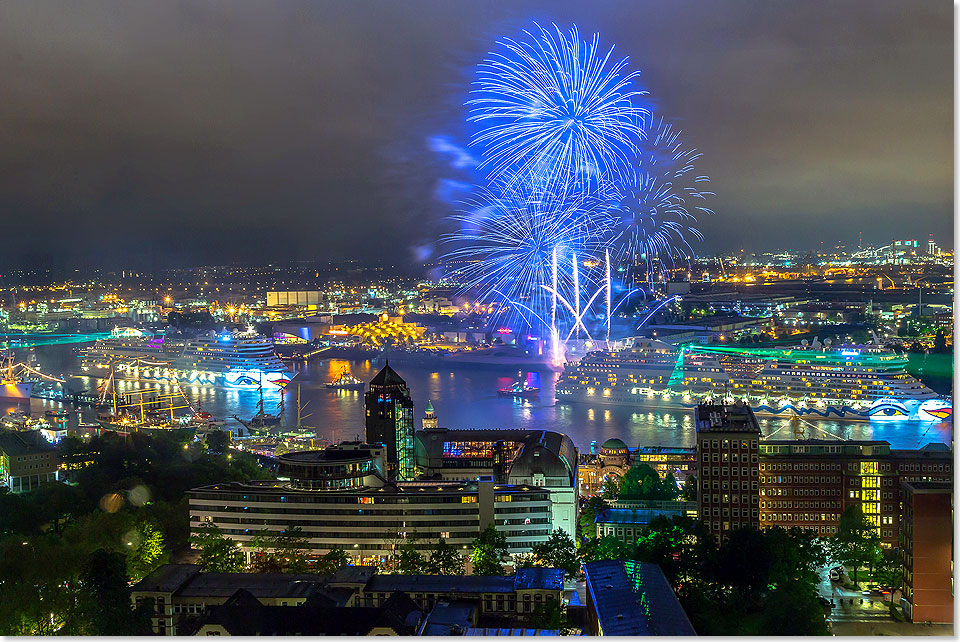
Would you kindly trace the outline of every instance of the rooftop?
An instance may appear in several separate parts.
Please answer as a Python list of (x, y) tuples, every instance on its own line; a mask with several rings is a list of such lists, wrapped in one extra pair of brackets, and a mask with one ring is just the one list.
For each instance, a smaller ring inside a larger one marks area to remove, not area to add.
[(608, 508), (600, 511), (599, 510), (595, 519), (595, 523), (634, 525), (645, 525), (658, 516), (671, 517), (683, 515), (683, 511), (679, 508), (675, 510), (641, 509)]
[(753, 412), (749, 406), (739, 401), (731, 405), (708, 404), (702, 403), (696, 407), (695, 412), (697, 432), (734, 432), (760, 435), (760, 429)]
[(687, 636), (696, 635), (674, 592), (657, 564), (630, 562), (619, 560), (603, 560), (584, 564), (588, 595), (603, 635), (656, 635)]
[(940, 481), (911, 481), (909, 482), (902, 482), (902, 487), (907, 488), (915, 493), (953, 493), (953, 483)]
[(40, 434), (38, 430), (19, 431), (0, 430), (0, 452), (9, 456), (18, 456), (32, 454), (40, 454), (56, 450), (54, 446), (44, 438)]

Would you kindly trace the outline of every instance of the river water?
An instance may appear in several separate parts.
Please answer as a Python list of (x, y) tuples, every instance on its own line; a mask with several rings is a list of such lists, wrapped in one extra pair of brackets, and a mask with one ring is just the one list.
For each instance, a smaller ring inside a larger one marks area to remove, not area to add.
[[(569, 435), (583, 452), (589, 449), (592, 440), (599, 444), (614, 436), (632, 446), (695, 446), (696, 435), (691, 412), (583, 404), (557, 404), (553, 396), (558, 373), (527, 371), (506, 366), (501, 370), (459, 368), (439, 371), (435, 366), (392, 366), (406, 381), (414, 401), (416, 427), (420, 426), (427, 400), (431, 400), (443, 428), (524, 428), (554, 430)], [(364, 430), (363, 393), (358, 391), (334, 391), (324, 387), (345, 368), (362, 381), (370, 381), (379, 369), (370, 362), (330, 359), (305, 363), (285, 392), (264, 390), (266, 412), (275, 413), (282, 393), (285, 398), (285, 425), (295, 425), (298, 387), (304, 414), (313, 414), (302, 423), (317, 427), (318, 436), (333, 441), (362, 438)], [(876, 421), (870, 422), (814, 420), (807, 426), (807, 438), (871, 440), (885, 440), (895, 448), (917, 448), (934, 441), (952, 445), (952, 423), (937, 423)], [(184, 386), (184, 391), (192, 403), (237, 427), (232, 415), (247, 419), (255, 413), (259, 396), (256, 389), (232, 389), (207, 386)], [(39, 361), (45, 372), (58, 373), (76, 371), (75, 358), (66, 346), (37, 347)], [(530, 374), (541, 391), (538, 399), (518, 399), (498, 396), (497, 391)], [(790, 440), (793, 434), (789, 419), (758, 417), (764, 435)], [(154, 387), (169, 390), (164, 386), (119, 382), (120, 391)], [(60, 405), (36, 399), (31, 401), (34, 412)], [(95, 379), (85, 378), (90, 390), (96, 387)], [(85, 408), (83, 418), (93, 419), (93, 411)]]

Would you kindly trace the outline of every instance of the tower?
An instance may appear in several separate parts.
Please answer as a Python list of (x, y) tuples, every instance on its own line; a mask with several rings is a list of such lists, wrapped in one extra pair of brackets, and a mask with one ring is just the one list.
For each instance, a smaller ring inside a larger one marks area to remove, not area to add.
[(438, 429), (438, 419), (431, 401), (428, 400), (425, 410), (425, 414), (422, 420), (422, 430)]
[(366, 442), (371, 443), (383, 443), (387, 448), (387, 458), (388, 472), (391, 477), (398, 480), (410, 480), (414, 478), (414, 442), (413, 403), (405, 381), (387, 363), (370, 383), (370, 389), (365, 395), (365, 416)]

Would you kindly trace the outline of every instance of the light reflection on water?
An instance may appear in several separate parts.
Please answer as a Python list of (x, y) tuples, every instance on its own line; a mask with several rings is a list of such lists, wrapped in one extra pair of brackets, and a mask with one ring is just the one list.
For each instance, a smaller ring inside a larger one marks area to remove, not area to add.
[[(691, 411), (580, 404), (555, 404), (554, 393), (558, 373), (537, 372), (541, 389), (539, 398), (523, 399), (499, 396), (497, 390), (527, 377), (529, 371), (507, 368), (499, 371), (462, 369), (441, 371), (428, 367), (391, 364), (408, 383), (415, 405), (415, 423), (419, 427), (427, 400), (431, 399), (442, 427), (454, 428), (523, 428), (556, 430), (570, 435), (581, 450), (588, 450), (591, 440), (600, 443), (611, 437), (621, 438), (629, 445), (694, 446), (696, 435)], [(285, 392), (285, 425), (296, 423), (296, 401), (298, 384), (305, 414), (313, 414), (302, 423), (318, 428), (318, 435), (332, 441), (362, 437), (364, 430), (363, 394), (358, 391), (329, 390), (324, 384), (335, 379), (346, 366), (356, 378), (369, 382), (378, 370), (370, 361), (355, 362), (334, 359), (312, 362), (304, 366)], [(952, 443), (951, 423), (811, 421), (816, 430), (808, 429), (807, 438), (874, 440), (888, 440), (894, 448), (915, 448), (933, 442)], [(192, 403), (200, 402), (204, 410), (235, 425), (232, 415), (247, 419), (255, 413), (259, 396), (256, 389), (233, 389), (204, 386), (183, 386)], [(757, 418), (764, 434), (780, 439), (793, 439), (793, 432), (789, 420), (762, 416)], [(276, 412), (281, 392), (272, 387), (264, 390), (264, 405), (268, 413)], [(50, 407), (49, 403), (33, 399), (34, 411)], [(138, 388), (134, 382), (119, 382), (120, 391)], [(93, 411), (84, 410), (85, 418), (92, 419)], [(170, 388), (153, 384), (142, 387)], [(53, 373), (57, 369), (44, 366)]]

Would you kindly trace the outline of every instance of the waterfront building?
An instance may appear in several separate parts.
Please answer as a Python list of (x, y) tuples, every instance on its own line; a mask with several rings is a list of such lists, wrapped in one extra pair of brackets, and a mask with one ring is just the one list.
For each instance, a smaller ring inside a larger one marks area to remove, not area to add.
[(13, 493), (18, 493), (33, 490), (43, 484), (59, 481), (59, 473), (60, 459), (55, 447), (36, 430), (15, 431), (0, 429), (0, 483)]
[(903, 563), (901, 603), (908, 618), (915, 622), (953, 623), (953, 482), (912, 481), (901, 484), (900, 494), (903, 510), (899, 541)]
[(562, 433), (550, 431), (510, 429), (456, 430), (441, 428), (418, 431), (416, 435), (416, 466), (421, 479), (464, 480), (476, 480), (478, 476), (491, 476), (495, 483), (540, 488), (549, 492), (552, 528), (559, 528), (572, 535), (576, 532), (578, 497), (578, 451), (570, 438)]
[(587, 610), (587, 624), (584, 633), (593, 636), (693, 636), (697, 634), (659, 566), (655, 564), (621, 560), (591, 561), (583, 565), (586, 578)]
[(898, 547), (901, 513), (907, 506), (901, 504), (901, 490), (905, 482), (923, 482), (927, 481), (952, 482), (952, 451), (943, 444), (930, 444), (918, 450), (895, 450), (885, 441), (796, 440), (765, 440), (760, 442), (760, 476), (759, 493), (761, 526), (797, 527), (812, 530), (823, 536), (835, 534), (841, 514), (850, 506), (857, 506), (875, 527), (884, 548)]
[(425, 409), (425, 413), (421, 425), (423, 430), (435, 430), (439, 428), (438, 418), (436, 414), (431, 400), (428, 400)]
[(416, 538), (415, 546), (428, 556), (439, 537), (466, 555), (472, 542), (490, 523), (506, 536), (509, 553), (530, 553), (534, 545), (547, 540), (554, 527), (551, 489), (542, 485), (497, 483), (490, 475), (469, 481), (435, 480), (401, 482), (389, 480), (383, 473), (383, 446), (349, 442), (321, 451), (291, 453), (279, 456), (278, 481), (255, 481), (212, 484), (189, 491), (190, 525), (193, 532), (204, 523), (214, 523), (250, 557), (255, 537), (263, 532), (275, 535), (292, 526), (301, 528), (313, 554), (320, 555), (341, 548), (356, 563), (385, 563), (407, 538)]
[(697, 490), (698, 514), (708, 531), (723, 539), (734, 529), (760, 526), (758, 486), (760, 429), (752, 409), (741, 401), (731, 405), (700, 404), (694, 409), (697, 435), (698, 464), (697, 471)]
[(414, 405), (405, 381), (387, 363), (370, 383), (370, 389), (365, 395), (365, 414), (366, 442), (371, 443), (383, 443), (387, 449), (388, 475), (398, 480), (411, 480), (415, 477), (414, 464)]

